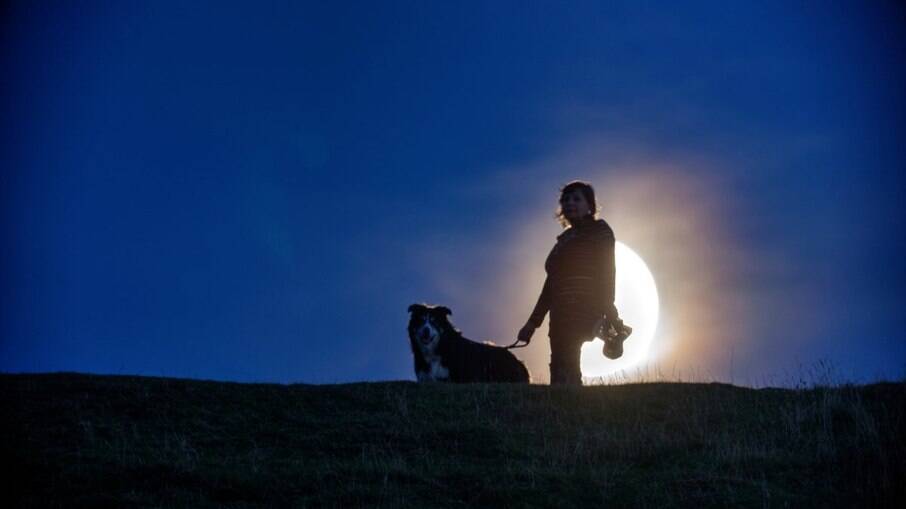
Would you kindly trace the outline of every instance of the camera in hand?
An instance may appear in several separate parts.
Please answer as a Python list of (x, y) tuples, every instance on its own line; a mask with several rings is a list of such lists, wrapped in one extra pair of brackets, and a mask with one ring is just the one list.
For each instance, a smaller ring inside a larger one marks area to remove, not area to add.
[(610, 359), (617, 359), (621, 357), (623, 353), (623, 342), (632, 334), (632, 328), (624, 323), (618, 318), (611, 319), (605, 315), (595, 323), (594, 336), (600, 338), (604, 341), (603, 354)]

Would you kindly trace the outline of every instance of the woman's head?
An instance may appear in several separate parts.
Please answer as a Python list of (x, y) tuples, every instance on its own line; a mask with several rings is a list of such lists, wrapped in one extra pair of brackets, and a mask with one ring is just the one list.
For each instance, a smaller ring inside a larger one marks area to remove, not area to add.
[(576, 180), (568, 183), (560, 189), (559, 205), (555, 215), (556, 218), (564, 228), (574, 224), (586, 216), (596, 217), (598, 210), (593, 188), (589, 183)]

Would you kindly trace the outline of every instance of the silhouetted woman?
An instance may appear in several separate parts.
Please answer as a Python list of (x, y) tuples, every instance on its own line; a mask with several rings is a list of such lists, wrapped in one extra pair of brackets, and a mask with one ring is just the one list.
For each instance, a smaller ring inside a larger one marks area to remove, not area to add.
[(551, 353), (550, 372), (551, 384), (566, 384), (581, 385), (580, 355), (582, 342), (593, 340), (595, 322), (605, 313), (609, 319), (617, 319), (617, 311), (614, 305), (615, 283), (615, 239), (613, 231), (603, 219), (597, 218), (597, 206), (592, 185), (581, 181), (571, 181), (560, 190), (559, 207), (555, 215), (566, 230), (559, 235), (545, 262), (546, 278), (542, 291), (529, 319), (518, 333), (518, 340), (529, 342), (534, 332), (542, 323), (546, 313), (550, 311), (549, 333)]

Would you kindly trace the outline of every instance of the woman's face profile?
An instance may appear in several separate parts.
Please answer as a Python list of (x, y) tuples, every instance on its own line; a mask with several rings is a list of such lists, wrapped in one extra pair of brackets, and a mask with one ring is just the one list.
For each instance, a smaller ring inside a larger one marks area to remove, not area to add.
[(573, 223), (591, 212), (589, 204), (580, 190), (573, 190), (564, 194), (561, 198), (560, 203), (563, 214), (570, 223)]

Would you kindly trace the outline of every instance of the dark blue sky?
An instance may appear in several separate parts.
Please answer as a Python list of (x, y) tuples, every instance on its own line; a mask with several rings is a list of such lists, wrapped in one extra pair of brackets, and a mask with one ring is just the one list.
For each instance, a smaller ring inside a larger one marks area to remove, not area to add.
[[(906, 373), (904, 162), (906, 13), (894, 3), (707, 2), (680, 6), (673, 2), (288, 2), (270, 3), (102, 2), (68, 6), (22, 3), (5, 7), (0, 34), (3, 94), (0, 149), (3, 247), (0, 370), (11, 372), (58, 370), (258, 381), (329, 383), (361, 380), (414, 379), (405, 327), (410, 302), (446, 303), (466, 336), (509, 344), (541, 288), (538, 272), (559, 228), (551, 218), (558, 186), (574, 178), (590, 180), (605, 198), (604, 218), (647, 260), (661, 291), (663, 358), (676, 367), (752, 383), (827, 361), (848, 378), (899, 377)], [(531, 347), (543, 358), (546, 326)], [(544, 241), (518, 244), (517, 229)], [(732, 301), (733, 318), (717, 306)]]

